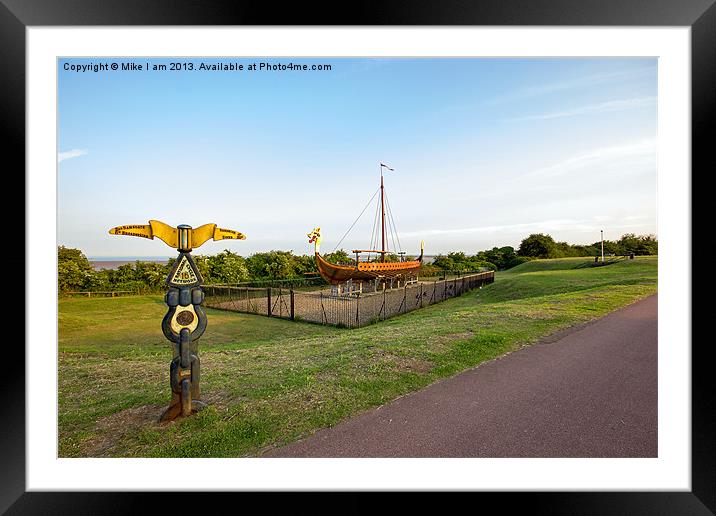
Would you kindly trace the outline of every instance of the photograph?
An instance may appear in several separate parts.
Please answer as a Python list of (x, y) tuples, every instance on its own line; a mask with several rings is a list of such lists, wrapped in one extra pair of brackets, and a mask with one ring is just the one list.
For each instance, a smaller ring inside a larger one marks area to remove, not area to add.
[(57, 458), (659, 458), (658, 262), (657, 146), (659, 90), (659, 57), (384, 57), (199, 57), (56, 57), (57, 353)]

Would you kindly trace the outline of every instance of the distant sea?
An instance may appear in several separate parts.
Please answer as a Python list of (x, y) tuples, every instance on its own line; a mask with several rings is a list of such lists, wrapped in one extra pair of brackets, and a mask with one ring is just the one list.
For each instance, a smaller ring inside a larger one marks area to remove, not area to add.
[(107, 257), (88, 257), (88, 259), (95, 270), (108, 269), (115, 269), (124, 264), (132, 264), (137, 261), (156, 262), (166, 263), (169, 260), (175, 257), (163, 256), (126, 256), (122, 257), (112, 256)]

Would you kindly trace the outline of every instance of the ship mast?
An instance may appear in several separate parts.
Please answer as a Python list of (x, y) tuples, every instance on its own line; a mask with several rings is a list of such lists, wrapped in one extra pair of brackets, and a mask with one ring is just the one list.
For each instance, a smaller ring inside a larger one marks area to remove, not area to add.
[(381, 191), (381, 233), (382, 237), (381, 260), (383, 262), (385, 262), (385, 255), (386, 251), (385, 244), (385, 209), (384, 196), (383, 173), (383, 165), (382, 162), (380, 167), (381, 173), (381, 183), (380, 187)]

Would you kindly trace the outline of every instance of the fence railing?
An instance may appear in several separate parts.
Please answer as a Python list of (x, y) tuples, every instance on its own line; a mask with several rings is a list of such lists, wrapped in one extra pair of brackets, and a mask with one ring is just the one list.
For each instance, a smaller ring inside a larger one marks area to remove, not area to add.
[(478, 270), (465, 271), (440, 269), (434, 276), (441, 280), (460, 278), (464, 276), (470, 276), (491, 270), (486, 267)]
[(58, 295), (67, 297), (76, 296), (83, 296), (89, 298), (93, 296), (98, 297), (117, 297), (119, 296), (134, 295), (138, 293), (136, 291), (119, 290), (115, 291), (61, 291)]
[(322, 277), (318, 276), (308, 276), (306, 277), (293, 278), (278, 280), (267, 279), (263, 280), (255, 280), (237, 283), (226, 283), (216, 284), (213, 286), (232, 287), (269, 288), (267, 287), (278, 288), (295, 288), (321, 286), (326, 284)]
[(299, 320), (351, 328), (359, 327), (451, 298), (494, 281), (494, 271), (488, 271), (458, 278), (411, 284), (399, 288), (382, 290), (377, 292), (333, 295), (327, 291), (313, 292), (298, 291), (292, 288), (272, 287), (265, 288), (221, 285), (204, 285), (205, 306), (218, 309), (276, 317), (293, 320)]

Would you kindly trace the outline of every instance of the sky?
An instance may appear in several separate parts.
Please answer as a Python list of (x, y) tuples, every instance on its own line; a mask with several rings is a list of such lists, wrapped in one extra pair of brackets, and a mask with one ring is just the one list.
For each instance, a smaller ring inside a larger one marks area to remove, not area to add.
[[(156, 219), (172, 225), (213, 223), (246, 233), (246, 241), (206, 242), (195, 254), (214, 254), (227, 249), (243, 255), (278, 249), (306, 255), (314, 250), (305, 234), (320, 226), (323, 251), (365, 249), (371, 241), (375, 204), (370, 205), (341, 242), (342, 238), (379, 187), (381, 161), (395, 170), (384, 172), (385, 189), (400, 245), (388, 244), (414, 256), (424, 239), (426, 255), (458, 251), (469, 253), (518, 243), (532, 233), (548, 233), (557, 241), (586, 244), (598, 241), (602, 229), (606, 239), (617, 239), (624, 233), (657, 234), (656, 147), (657, 121), (657, 60), (648, 58), (554, 58), (278, 59), (58, 59), (58, 244), (81, 249), (90, 258), (174, 255), (162, 241), (109, 235), (109, 228)], [(145, 66), (179, 63), (181, 70), (94, 70), (81, 65), (132, 63)], [(329, 70), (248, 70), (249, 64), (280, 64), (331, 65)], [(200, 64), (243, 64), (243, 71), (199, 70)]]

